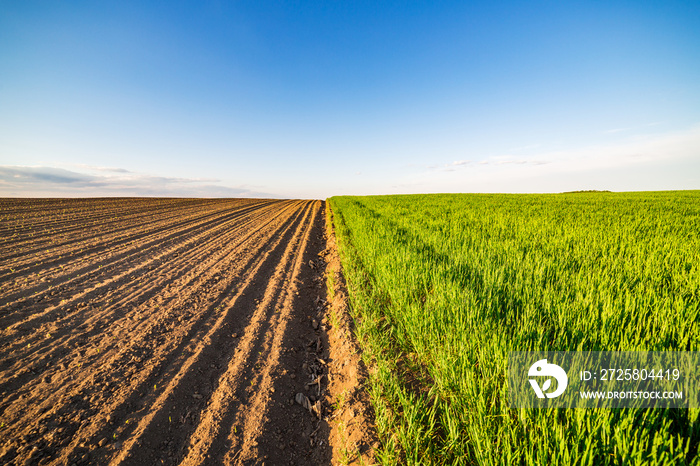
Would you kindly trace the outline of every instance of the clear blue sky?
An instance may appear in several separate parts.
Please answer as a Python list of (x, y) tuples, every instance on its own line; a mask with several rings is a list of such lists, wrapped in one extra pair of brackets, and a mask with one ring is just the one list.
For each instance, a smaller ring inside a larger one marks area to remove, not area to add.
[(426, 192), (545, 192), (584, 189), (641, 190), (664, 189), (700, 189), (700, 5), (696, 2), (650, 1), (550, 2), (441, 1), (421, 2), (334, 1), (314, 2), (176, 2), (0, 1), (0, 195), (151, 195), (256, 196), (323, 198), (333, 195)]

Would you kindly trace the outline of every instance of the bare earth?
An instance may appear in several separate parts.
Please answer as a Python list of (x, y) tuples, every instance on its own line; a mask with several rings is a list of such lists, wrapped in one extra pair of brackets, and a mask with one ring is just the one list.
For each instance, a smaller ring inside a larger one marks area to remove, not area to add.
[[(296, 465), (371, 462), (375, 443), (366, 395), (360, 388), (366, 374), (351, 337), (342, 288), (328, 304), (324, 274), (339, 268), (334, 250), (327, 247), (323, 201), (147, 199), (36, 200), (0, 198), (0, 464), (191, 464)], [(328, 321), (331, 311), (336, 313), (334, 329)]]

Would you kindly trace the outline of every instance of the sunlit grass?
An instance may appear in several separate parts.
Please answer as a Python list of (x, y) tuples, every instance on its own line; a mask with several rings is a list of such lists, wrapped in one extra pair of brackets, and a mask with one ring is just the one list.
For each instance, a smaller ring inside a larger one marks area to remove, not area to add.
[(506, 379), (509, 350), (663, 350), (698, 351), (700, 344), (700, 191), (640, 193), (586, 193), (551, 195), (427, 195), (330, 198), (335, 226), (359, 338), (371, 367), (370, 389), (382, 442), (379, 458), (384, 464), (696, 464), (700, 427), (698, 410), (517, 410), (508, 407)]

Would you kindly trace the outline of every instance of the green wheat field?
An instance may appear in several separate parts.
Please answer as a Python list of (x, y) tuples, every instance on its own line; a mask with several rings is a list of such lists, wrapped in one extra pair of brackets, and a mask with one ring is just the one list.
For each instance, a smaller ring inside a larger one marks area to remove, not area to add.
[(379, 459), (382, 464), (515, 464), (580, 465), (699, 464), (700, 419), (698, 409), (511, 409), (508, 404), (507, 361), (509, 350), (610, 351), (647, 350), (696, 351), (700, 350), (700, 191), (628, 193), (579, 193), (536, 195), (477, 194), (334, 197), (329, 200), (357, 332), (370, 373), (369, 387), (381, 440)]

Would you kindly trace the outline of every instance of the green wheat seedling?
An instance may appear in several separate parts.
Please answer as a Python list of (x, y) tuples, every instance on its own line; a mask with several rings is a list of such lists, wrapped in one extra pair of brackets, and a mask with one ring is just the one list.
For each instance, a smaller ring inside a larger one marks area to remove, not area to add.
[(343, 409), (347, 400), (347, 390), (344, 391), (337, 395), (335, 402), (333, 404), (333, 410), (336, 411)]
[(596, 465), (631, 464), (698, 464), (699, 410), (582, 410), (519, 410), (509, 408), (506, 376), (508, 351), (559, 350), (613, 351), (650, 350), (698, 351), (700, 344), (700, 191), (677, 192), (556, 194), (548, 195), (421, 195), (330, 198), (334, 224), (357, 333), (370, 372), (369, 393), (374, 406), (381, 445), (376, 457), (384, 464), (573, 464)]

